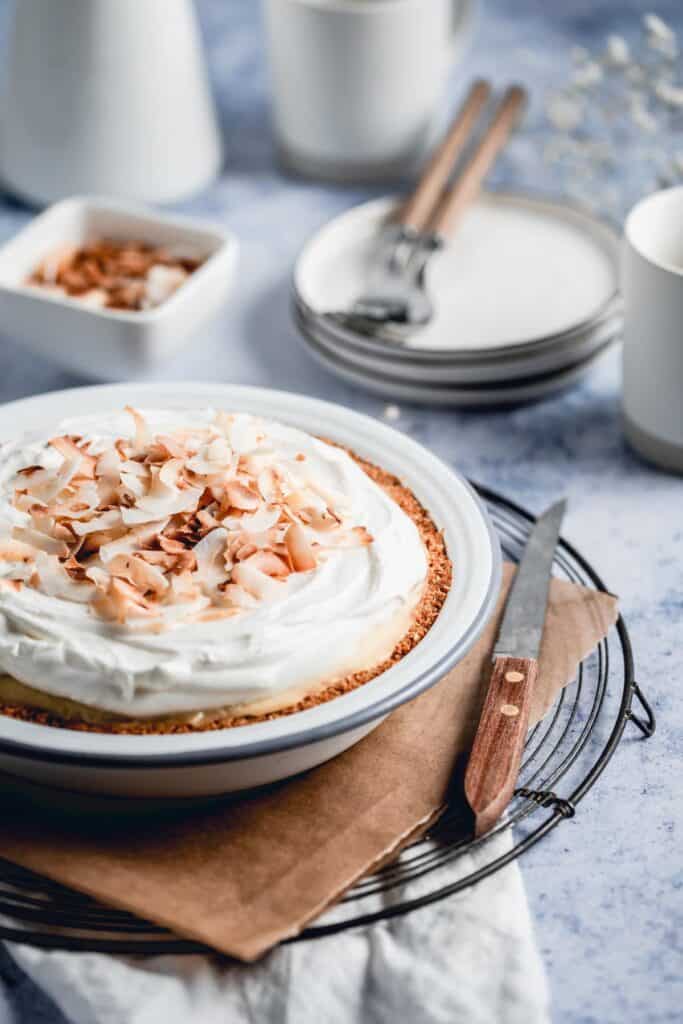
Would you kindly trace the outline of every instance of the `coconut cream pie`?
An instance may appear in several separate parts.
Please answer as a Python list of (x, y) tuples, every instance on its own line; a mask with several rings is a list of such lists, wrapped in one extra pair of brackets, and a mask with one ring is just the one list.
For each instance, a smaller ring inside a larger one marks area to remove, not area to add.
[(411, 492), (394, 477), (334, 445), (287, 426), (246, 415), (204, 410), (128, 410), (116, 414), (63, 421), (53, 433), (6, 442), (0, 450), (0, 671), (0, 712), (34, 721), (102, 731), (175, 731), (226, 727), (294, 711), (336, 696), (375, 677), (417, 644), (436, 617), (450, 585), (450, 565), (439, 532)]

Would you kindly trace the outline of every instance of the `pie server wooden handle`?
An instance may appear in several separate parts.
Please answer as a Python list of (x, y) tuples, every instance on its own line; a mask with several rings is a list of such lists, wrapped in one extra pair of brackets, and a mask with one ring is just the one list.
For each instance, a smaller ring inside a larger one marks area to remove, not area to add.
[(497, 821), (512, 798), (515, 788), (528, 727), (530, 704), (539, 666), (535, 659), (496, 657), (494, 661), (487, 694), (465, 774), (465, 795), (475, 817), (475, 835), (480, 836), (489, 831)]

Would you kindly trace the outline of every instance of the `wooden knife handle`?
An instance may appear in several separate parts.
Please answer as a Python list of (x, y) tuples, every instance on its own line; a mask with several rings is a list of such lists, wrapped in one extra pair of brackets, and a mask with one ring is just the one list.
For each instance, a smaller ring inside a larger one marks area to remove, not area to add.
[(476, 121), (491, 92), (491, 86), (487, 81), (478, 80), (472, 86), (445, 137), (429, 161), (412, 196), (406, 202), (401, 212), (400, 223), (404, 227), (417, 232), (424, 230), (439, 201), (455, 161), (468, 139)]
[(538, 662), (534, 659), (499, 657), (494, 660), (490, 683), (465, 774), (465, 795), (475, 815), (475, 835), (481, 836), (492, 828), (512, 798), (517, 779), (528, 726), (530, 703), (538, 671)]
[(523, 112), (527, 99), (526, 90), (520, 86), (512, 86), (505, 93), (490, 124), (482, 136), (472, 156), (434, 214), (428, 228), (432, 234), (445, 238), (452, 234), (458, 219), (464, 210), (472, 203), (478, 194), (484, 179), (505, 144)]

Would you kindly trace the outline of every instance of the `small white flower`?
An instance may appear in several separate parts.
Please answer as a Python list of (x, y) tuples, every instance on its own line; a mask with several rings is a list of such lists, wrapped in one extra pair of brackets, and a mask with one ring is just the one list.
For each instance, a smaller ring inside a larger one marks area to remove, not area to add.
[(678, 54), (677, 38), (673, 30), (658, 16), (654, 14), (646, 14), (643, 20), (647, 35), (647, 40), (649, 47), (671, 60), (675, 59)]
[(650, 35), (656, 39), (670, 41), (675, 39), (675, 35), (672, 29), (664, 22), (662, 18), (653, 13), (646, 13), (643, 18), (643, 23), (646, 30)]
[(654, 133), (657, 128), (657, 120), (648, 109), (641, 94), (635, 93), (630, 96), (630, 113), (631, 119), (636, 126), (649, 133)]
[(583, 114), (581, 104), (572, 98), (560, 94), (550, 98), (546, 106), (547, 117), (556, 129), (568, 132), (573, 130), (580, 124)]
[(603, 70), (597, 62), (591, 61), (576, 70), (572, 78), (572, 84), (581, 89), (587, 89), (600, 82), (603, 77)]
[(383, 413), (383, 418), (390, 422), (395, 422), (401, 417), (401, 409), (396, 404), (389, 404), (385, 406)]
[(683, 87), (673, 85), (669, 82), (663, 81), (658, 81), (654, 87), (654, 92), (658, 99), (672, 108), (679, 109), (683, 109)]
[(614, 67), (624, 67), (629, 64), (630, 56), (629, 46), (623, 37), (616, 35), (610, 35), (607, 40), (606, 49), (606, 58), (608, 63)]

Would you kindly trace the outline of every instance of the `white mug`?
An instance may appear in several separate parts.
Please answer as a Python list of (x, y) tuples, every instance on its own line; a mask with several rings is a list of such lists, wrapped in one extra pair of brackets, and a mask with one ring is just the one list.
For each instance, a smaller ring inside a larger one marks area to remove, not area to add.
[(471, 35), (474, 0), (265, 0), (266, 26), (270, 59), (275, 137), (281, 160), (288, 170), (336, 181), (368, 180), (405, 175), (414, 170), (432, 140), (438, 102), (451, 67)]
[(656, 193), (640, 201), (632, 210), (626, 221), (622, 254), (622, 288), (625, 311), (623, 362), (623, 418), (626, 437), (635, 449), (646, 458), (667, 469), (683, 473), (683, 185)]
[(4, 87), (0, 101), (0, 176), (11, 191), (41, 205), (74, 193), (103, 193), (134, 200), (165, 202), (179, 199), (204, 187), (217, 173), (222, 162), (222, 146), (206, 74), (192, 0), (15, 0), (3, 73)]

